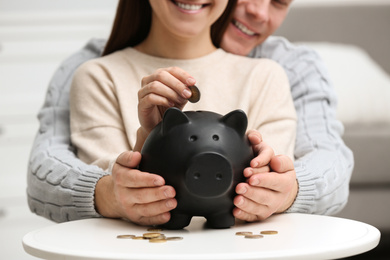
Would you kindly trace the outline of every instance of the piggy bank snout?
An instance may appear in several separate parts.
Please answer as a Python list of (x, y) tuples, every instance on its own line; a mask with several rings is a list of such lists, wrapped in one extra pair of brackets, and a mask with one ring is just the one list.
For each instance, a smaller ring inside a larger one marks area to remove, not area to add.
[(203, 153), (194, 157), (191, 161), (187, 170), (185, 180), (186, 186), (191, 193), (196, 196), (203, 197), (213, 197), (217, 196), (222, 195), (226, 192), (232, 187), (233, 179), (233, 170), (230, 162), (222, 155), (215, 153)]

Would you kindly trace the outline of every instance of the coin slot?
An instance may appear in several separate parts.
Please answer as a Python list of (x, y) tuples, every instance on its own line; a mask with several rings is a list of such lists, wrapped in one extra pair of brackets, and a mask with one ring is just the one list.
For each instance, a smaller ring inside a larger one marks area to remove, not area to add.
[(213, 135), (212, 137), (214, 141), (218, 141), (219, 140), (219, 136), (217, 135)]
[(193, 136), (190, 136), (189, 140), (192, 142), (198, 141), (196, 140), (198, 139), (196, 135), (192, 135)]

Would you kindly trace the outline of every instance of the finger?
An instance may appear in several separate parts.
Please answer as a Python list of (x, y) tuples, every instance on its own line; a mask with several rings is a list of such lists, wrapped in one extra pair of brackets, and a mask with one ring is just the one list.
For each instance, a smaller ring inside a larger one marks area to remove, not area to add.
[(263, 141), (261, 143), (255, 146), (254, 145), (254, 150), (255, 158), (251, 160), (250, 166), (254, 168), (257, 167), (261, 167), (269, 164), (269, 163), (271, 159), (274, 155), (274, 150)]
[(255, 222), (264, 220), (270, 216), (271, 215), (266, 207), (264, 209), (263, 213), (257, 215), (249, 213), (237, 207), (233, 209), (233, 214), (235, 218), (248, 222)]
[(141, 161), (141, 154), (138, 152), (129, 151), (125, 151), (118, 156), (116, 160), (116, 163), (122, 166), (130, 168), (134, 168), (138, 166)]
[(121, 166), (121, 165), (116, 163), (113, 167), (112, 172), (112, 177), (115, 185), (120, 186), (126, 188), (139, 188), (154, 187), (161, 186), (165, 184), (164, 178), (159, 175), (155, 174), (151, 174), (146, 172), (142, 172), (136, 169), (133, 169)]
[(243, 196), (239, 195), (234, 198), (234, 204), (237, 208), (233, 211), (233, 214), (238, 218), (243, 220), (252, 222), (253, 221), (257, 221), (265, 219), (270, 216), (273, 212), (271, 211), (267, 205), (259, 204)]
[(145, 86), (151, 82), (156, 81), (160, 82), (168, 86), (174, 90), (178, 95), (185, 99), (191, 98), (191, 91), (187, 87), (195, 84), (196, 82), (194, 78), (188, 73), (182, 69), (177, 67), (168, 67), (170, 68), (159, 69), (153, 74), (147, 77), (143, 78), (142, 82), (142, 86)]
[(248, 178), (255, 174), (264, 173), (270, 172), (270, 167), (267, 165), (262, 167), (256, 168), (249, 167), (244, 169), (243, 173), (246, 178)]
[(284, 155), (278, 155), (273, 157), (272, 157), (270, 162), (270, 166), (272, 170), (279, 173), (283, 173), (285, 172), (294, 170), (294, 164), (293, 162), (288, 156)]
[(178, 93), (181, 93), (182, 96), (187, 99), (191, 97), (192, 93), (191, 92), (188, 88), (188, 86), (192, 86), (196, 84), (196, 80), (188, 73), (182, 69), (177, 67), (172, 67), (168, 68), (168, 71), (178, 79), (185, 85), (185, 88), (182, 88), (179, 84), (178, 87)]
[[(174, 84), (173, 82), (169, 83), (168, 81), (166, 82), (153, 81), (145, 86), (139, 90), (138, 95), (138, 99), (140, 103), (144, 102), (150, 106), (154, 105), (167, 106), (169, 107), (174, 105), (175, 103), (180, 104), (186, 103), (184, 102), (188, 99), (184, 98), (173, 89), (171, 88), (169, 84)], [(173, 78), (172, 81), (176, 81)]]
[(250, 142), (252, 146), (257, 145), (259, 145), (262, 141), (262, 136), (258, 131), (254, 130), (249, 130), (247, 134), (248, 139)]
[(171, 212), (166, 212), (164, 213), (150, 217), (138, 216), (140, 217), (134, 218), (136, 217), (130, 218), (128, 218), (130, 221), (139, 225), (150, 226), (156, 225), (160, 225), (164, 224), (169, 221), (171, 216), (170, 213)]
[(248, 184), (249, 182), (250, 186), (272, 190), (278, 191), (281, 190), (285, 181), (284, 179), (285, 179), (283, 175), (273, 172), (269, 172), (267, 173), (261, 173), (253, 175), (248, 179)]
[[(277, 193), (269, 189), (260, 187), (256, 187), (249, 185), (246, 183), (241, 183), (236, 186), (236, 192), (240, 197), (240, 195), (247, 199), (248, 200), (257, 204), (264, 205), (271, 205)], [(235, 205), (242, 207), (247, 211), (249, 210), (241, 205)]]
[(168, 199), (166, 200), (156, 201), (151, 203), (145, 204), (135, 204), (132, 209), (134, 215), (134, 213), (139, 219), (142, 218), (147, 218), (157, 216), (163, 214), (172, 210), (177, 207), (177, 203), (176, 199)]
[(295, 184), (296, 182), (296, 175), (294, 170), (293, 170), (282, 173), (271, 172), (267, 173), (262, 173), (251, 176), (247, 181), (250, 186), (268, 189), (276, 192), (283, 193), (290, 191)]
[(126, 195), (129, 201), (128, 204), (144, 204), (151, 203), (162, 200), (174, 198), (176, 194), (175, 189), (171, 186), (162, 186), (160, 187), (147, 188), (133, 189), (128, 189), (128, 191)]

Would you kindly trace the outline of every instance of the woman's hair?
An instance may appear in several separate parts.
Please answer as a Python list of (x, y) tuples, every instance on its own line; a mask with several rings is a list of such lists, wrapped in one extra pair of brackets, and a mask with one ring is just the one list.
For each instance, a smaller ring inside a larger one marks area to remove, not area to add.
[[(135, 46), (142, 42), (148, 36), (150, 29), (152, 17), (152, 10), (148, 0), (120, 0), (117, 7), (116, 15), (111, 33), (102, 55), (107, 55), (122, 49)], [(227, 7), (223, 13), (215, 23), (211, 26), (211, 36), (213, 44), (217, 47), (219, 47), (224, 33), (232, 17), (233, 12), (237, 2), (237, 0), (229, 0)]]

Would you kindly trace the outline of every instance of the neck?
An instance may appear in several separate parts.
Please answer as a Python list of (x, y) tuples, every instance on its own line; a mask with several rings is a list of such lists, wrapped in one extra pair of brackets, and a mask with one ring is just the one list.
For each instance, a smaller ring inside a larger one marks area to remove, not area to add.
[(163, 58), (176, 59), (192, 59), (201, 57), (211, 53), (217, 49), (213, 44), (210, 36), (210, 32), (208, 31), (196, 36), (187, 38), (181, 37), (177, 35), (168, 34), (159, 30), (153, 30), (153, 25), (147, 38), (141, 43), (134, 48), (137, 50), (150, 55)]

